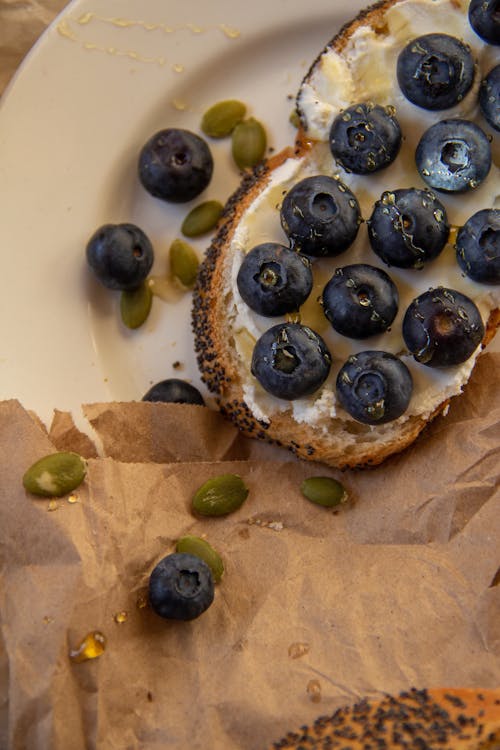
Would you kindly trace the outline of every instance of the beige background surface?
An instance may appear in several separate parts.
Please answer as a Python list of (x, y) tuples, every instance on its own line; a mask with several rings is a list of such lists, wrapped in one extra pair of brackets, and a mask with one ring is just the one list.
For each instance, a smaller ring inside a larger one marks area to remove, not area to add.
[(0, 94), (2, 93), (25, 56), (39, 37), (54, 18), (67, 4), (67, 0), (43, 0), (39, 2), (35, 0), (0, 0)]

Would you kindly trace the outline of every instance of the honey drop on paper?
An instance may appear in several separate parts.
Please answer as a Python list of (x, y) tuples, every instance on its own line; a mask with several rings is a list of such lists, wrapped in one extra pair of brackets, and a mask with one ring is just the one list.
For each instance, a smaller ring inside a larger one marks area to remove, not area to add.
[(102, 632), (94, 631), (87, 634), (76, 649), (71, 649), (69, 653), (70, 660), (76, 663), (81, 663), (88, 660), (94, 659), (102, 655), (106, 647), (106, 638)]

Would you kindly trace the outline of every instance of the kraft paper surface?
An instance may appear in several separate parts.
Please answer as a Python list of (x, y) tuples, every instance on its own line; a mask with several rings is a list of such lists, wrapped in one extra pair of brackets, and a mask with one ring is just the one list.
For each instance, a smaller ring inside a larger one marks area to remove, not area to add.
[[(2, 580), (0, 689), (2, 696), (0, 747), (23, 750), (196, 748), (262, 749), (288, 731), (360, 698), (416, 687), (498, 687), (500, 678), (500, 526), (498, 476), (500, 449), (499, 354), (484, 354), (464, 394), (453, 400), (448, 415), (435, 420), (410, 449), (375, 469), (338, 472), (294, 458), (290, 453), (243, 438), (219, 415), (206, 407), (140, 403), (86, 405), (82, 409), (99, 438), (101, 456), (67, 415), (57, 412), (49, 432), (15, 400), (0, 403), (1, 468), (0, 511)], [(156, 562), (174, 550), (176, 540), (187, 533), (205, 537), (222, 556), (226, 569), (209, 610), (191, 622), (162, 621), (147, 605), (147, 579)], [(82, 451), (89, 459), (86, 480), (73, 494), (56, 500), (34, 498), (22, 486), (23, 473), (35, 460), (57, 449)], [(198, 517), (190, 508), (193, 493), (206, 479), (224, 473), (240, 474), (250, 491), (240, 510), (223, 518)], [(349, 501), (336, 511), (307, 502), (299, 490), (303, 478), (320, 474), (341, 479), (349, 494)], [(101, 657), (74, 664), (68, 655), (89, 632), (101, 631), (108, 642)]]

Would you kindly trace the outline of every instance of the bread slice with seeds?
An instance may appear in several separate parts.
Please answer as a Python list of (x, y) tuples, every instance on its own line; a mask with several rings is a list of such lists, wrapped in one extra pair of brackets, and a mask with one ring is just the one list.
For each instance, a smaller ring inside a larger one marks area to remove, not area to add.
[[(409, 446), (432, 419), (446, 411), (450, 398), (461, 393), (472, 373), (477, 354), (491, 341), (500, 322), (500, 288), (478, 284), (464, 277), (456, 263), (452, 232), (480, 207), (492, 208), (500, 189), (499, 170), (495, 163), (483, 186), (465, 195), (445, 197), (452, 227), (449, 243), (440, 256), (421, 271), (388, 268), (389, 273), (410, 299), (429, 287), (444, 286), (464, 292), (478, 304), (485, 326), (484, 340), (473, 356), (465, 364), (438, 372), (415, 362), (405, 349), (400, 333), (404, 304), (394, 322), (391, 343), (382, 336), (364, 341), (362, 347), (332, 332), (318, 301), (322, 287), (337, 267), (357, 261), (382, 266), (370, 248), (366, 234), (366, 224), (362, 224), (352, 248), (335, 258), (314, 260), (315, 285), (309, 299), (294, 318), (319, 333), (327, 341), (333, 360), (330, 377), (315, 394), (290, 402), (268, 395), (249, 371), (253, 347), (262, 331), (287, 318), (265, 318), (252, 314), (239, 295), (235, 277), (244, 254), (261, 241), (288, 242), (280, 224), (279, 207), (284, 195), (300, 178), (314, 174), (330, 174), (348, 186), (358, 198), (364, 221), (368, 218), (374, 202), (386, 190), (422, 185), (414, 166), (413, 151), (422, 132), (444, 113), (429, 113), (395, 97), (395, 51), (415, 35), (439, 28), (445, 18), (447, 33), (468, 28), (466, 0), (384, 0), (362, 11), (352, 22), (344, 26), (314, 61), (298, 92), (297, 107), (302, 123), (295, 144), (271, 158), (243, 178), (240, 186), (226, 205), (222, 223), (205, 256), (194, 292), (192, 320), (198, 362), (203, 381), (214, 394), (220, 410), (247, 435), (288, 447), (298, 456), (341, 468), (374, 465)], [(370, 425), (354, 420), (335, 400), (335, 376), (347, 356), (363, 349), (388, 349), (405, 360), (414, 377), (414, 394), (406, 413), (389, 423)], [(334, 161), (328, 146), (328, 133), (333, 117), (345, 107), (369, 99), (386, 106), (394, 106), (403, 131), (403, 147), (395, 163), (375, 174), (361, 178), (347, 173)], [(500, 53), (477, 38), (471, 44), (476, 61), (476, 81), (500, 58)], [(477, 119), (477, 91), (447, 116), (464, 116), (464, 107), (472, 107), (468, 115)], [(467, 32), (467, 42), (475, 36), (469, 28)]]
[(500, 750), (500, 690), (448, 689), (417, 690), (413, 689), (396, 696), (388, 696), (378, 701), (364, 700), (354, 705), (339, 709), (329, 716), (321, 716), (310, 726), (302, 726), (269, 746), (269, 750), (321, 750), (321, 748), (359, 750), (363, 748), (381, 748), (388, 750), (399, 748), (418, 748), (422, 750)]

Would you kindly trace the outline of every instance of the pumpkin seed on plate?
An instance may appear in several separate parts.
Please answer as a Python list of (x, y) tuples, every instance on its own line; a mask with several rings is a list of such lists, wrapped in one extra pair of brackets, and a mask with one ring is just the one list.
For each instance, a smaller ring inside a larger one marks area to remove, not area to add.
[(215, 104), (204, 113), (201, 123), (201, 130), (207, 135), (214, 138), (221, 138), (230, 135), (234, 128), (244, 117), (246, 113), (246, 106), (242, 102), (235, 100), (224, 100)]
[(176, 552), (181, 553), (185, 553), (194, 555), (200, 558), (210, 567), (214, 581), (219, 583), (224, 572), (224, 564), (218, 552), (206, 541), (198, 536), (187, 535), (180, 538), (176, 544)]
[(152, 292), (147, 280), (134, 290), (126, 290), (121, 293), (120, 305), (121, 317), (124, 324), (131, 329), (135, 329), (141, 326), (145, 322), (149, 315), (152, 304)]
[(333, 478), (324, 476), (316, 476), (307, 478), (303, 481), (300, 488), (303, 495), (310, 501), (318, 505), (326, 507), (334, 507), (347, 501), (348, 495), (343, 485), (337, 480)]
[(217, 476), (207, 481), (198, 489), (193, 498), (192, 504), (193, 508), (197, 513), (208, 516), (220, 516), (228, 514), (237, 510), (243, 503), (247, 497), (249, 492), (241, 477), (238, 475), (228, 473)]
[(189, 289), (194, 286), (199, 265), (199, 259), (193, 247), (189, 244), (181, 239), (175, 239), (171, 244), (169, 253), (171, 274), (179, 281), (182, 286)]
[(232, 133), (232, 156), (237, 166), (241, 169), (251, 168), (258, 164), (264, 157), (267, 145), (267, 137), (266, 132), (261, 123), (254, 118), (250, 118), (237, 124)]
[(197, 237), (210, 231), (215, 227), (222, 215), (223, 211), (223, 205), (219, 201), (213, 200), (208, 200), (195, 207), (188, 213), (183, 222), (181, 228), (182, 233), (188, 237)]
[(34, 463), (25, 473), (23, 477), (23, 484), (26, 490), (33, 494), (45, 497), (59, 497), (70, 492), (80, 485), (86, 474), (86, 462), (79, 454), (72, 452), (57, 452), (45, 456)]

